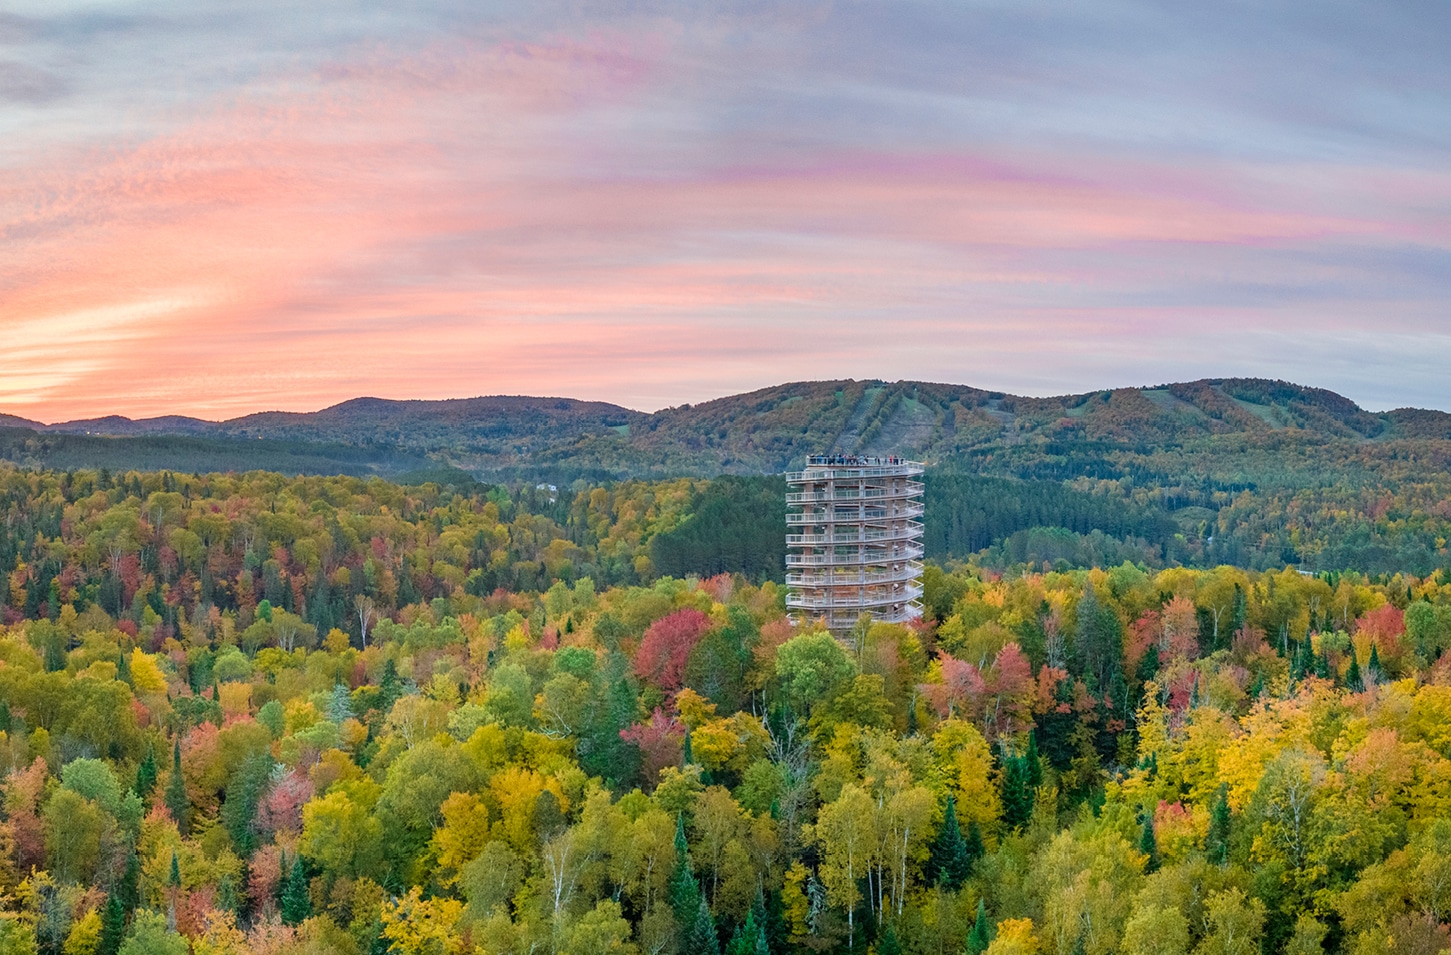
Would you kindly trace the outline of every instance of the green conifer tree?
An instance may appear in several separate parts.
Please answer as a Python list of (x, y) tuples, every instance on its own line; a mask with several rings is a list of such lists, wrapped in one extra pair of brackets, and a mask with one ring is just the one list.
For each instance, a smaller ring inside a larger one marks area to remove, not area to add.
[(167, 895), (168, 899), (167, 928), (171, 931), (175, 931), (177, 923), (176, 914), (178, 897), (181, 886), (181, 879), (177, 854), (173, 851), (171, 861), (170, 873), (167, 881), (168, 889)]
[(1011, 753), (1004, 753), (1001, 780), (1001, 802), (1004, 822), (1011, 828), (1021, 827), (1029, 821), (1032, 815), (1034, 796), (1034, 791), (1028, 784), (1026, 763), (1023, 758)]
[(714, 921), (705, 899), (701, 897), (698, 901), (694, 918), (690, 920), (682, 935), (681, 952), (699, 953), (699, 955), (720, 955), (719, 942)]
[(124, 912), (128, 914), (133, 911), (139, 904), (140, 899), (139, 892), (140, 866), (139, 856), (134, 845), (128, 851), (127, 865), (116, 894), (124, 908)]
[(991, 930), (987, 919), (984, 901), (980, 897), (977, 909), (976, 920), (967, 940), (966, 950), (971, 955), (981, 955), (987, 949), (991, 942)]
[(219, 911), (236, 914), (239, 910), (240, 900), (238, 899), (235, 882), (229, 875), (221, 879), (218, 886), (216, 906)]
[(958, 889), (969, 876), (973, 860), (969, 855), (967, 843), (962, 835), (956, 813), (954, 795), (949, 792), (945, 804), (943, 821), (931, 846), (928, 862), (929, 879), (952, 890)]
[(876, 955), (903, 955), (903, 949), (892, 925), (887, 924), (878, 940), (876, 948)]
[(620, 733), (639, 719), (639, 698), (630, 681), (631, 668), (624, 654), (615, 649), (606, 654), (596, 676), (596, 692), (604, 704), (594, 708), (594, 718), (588, 730), (589, 748), (581, 756), (581, 767), (591, 774), (603, 777), (607, 783), (617, 784), (633, 778), (638, 773), (641, 755), (637, 747), (621, 738)]
[(1026, 771), (1026, 783), (1031, 789), (1035, 790), (1042, 785), (1043, 781), (1042, 767), (1036, 737), (1036, 732), (1030, 730), (1024, 758)]
[(308, 880), (301, 857), (298, 855), (283, 886), (280, 899), (280, 912), (283, 922), (290, 926), (296, 926), (310, 917), (312, 911)]
[(403, 693), (403, 683), (398, 673), (396, 662), (390, 657), (385, 662), (379, 685), (381, 700), (380, 710), (386, 713)]
[(1152, 680), (1157, 674), (1160, 668), (1160, 655), (1157, 645), (1152, 644), (1145, 650), (1135, 674), (1136, 680), (1139, 684)]
[(1370, 656), (1368, 660), (1367, 669), (1367, 675), (1372, 683), (1377, 682), (1383, 679), (1384, 673), (1383, 667), (1378, 652), (1378, 644), (1372, 643)]
[(985, 856), (985, 846), (981, 829), (977, 820), (972, 820), (969, 825), (965, 843), (970, 865), (974, 865)]
[(1353, 692), (1364, 692), (1365, 686), (1360, 667), (1359, 668), (1357, 657), (1353, 649), (1350, 654), (1350, 664), (1347, 670), (1345, 679), (1347, 687)]
[(119, 895), (114, 892), (108, 897), (102, 916), (102, 930), (96, 955), (117, 955), (125, 933), (125, 924), (126, 912)]
[(220, 821), (230, 834), (240, 858), (249, 858), (256, 847), (257, 840), (253, 825), (259, 803), (269, 784), (273, 763), (269, 753), (259, 752), (246, 758), (234, 772), (226, 788), (226, 796), (219, 814)]
[(153, 791), (159, 775), (159, 770), (155, 758), (153, 748), (148, 747), (147, 752), (138, 766), (135, 788), (138, 796), (144, 801), (148, 799)]
[(339, 681), (335, 685), (329, 697), (328, 704), (328, 720), (339, 725), (352, 716), (352, 705), (351, 694), (347, 686)]
[(1158, 870), (1160, 863), (1159, 853), (1154, 825), (1154, 817), (1151, 811), (1146, 810), (1144, 814), (1144, 821), (1138, 848), (1139, 852), (1146, 857), (1145, 873), (1152, 873)]
[(675, 839), (676, 861), (668, 883), (668, 899), (678, 925), (686, 932), (693, 923), (697, 914), (698, 904), (702, 898), (698, 881), (691, 867), (682, 816), (677, 819), (677, 831)]
[(765, 934), (765, 928), (762, 920), (764, 916), (764, 906), (759, 906), (753, 904), (744, 921), (738, 925), (726, 950), (726, 955), (760, 955), (769, 951)]
[(1211, 862), (1220, 865), (1226, 864), (1228, 859), (1232, 820), (1228, 797), (1228, 784), (1221, 783), (1210, 809), (1210, 819), (1209, 828), (1206, 838), (1206, 854)]
[(189, 829), (189, 802), (181, 767), (179, 736), (174, 742), (173, 765), (166, 792), (166, 804), (180, 832), (185, 836)]
[(748, 914), (748, 918), (756, 927), (756, 935), (753, 947), (748, 955), (770, 955), (771, 951), (769, 941), (772, 924), (772, 917), (768, 909), (762, 886), (758, 883), (757, 892), (751, 908)]

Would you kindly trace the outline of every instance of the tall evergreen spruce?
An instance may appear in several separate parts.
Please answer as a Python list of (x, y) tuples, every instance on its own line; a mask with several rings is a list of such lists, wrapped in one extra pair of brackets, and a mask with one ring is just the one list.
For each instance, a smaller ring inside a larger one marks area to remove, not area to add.
[(966, 851), (971, 865), (975, 865), (985, 854), (985, 846), (980, 826), (976, 820), (972, 820), (969, 825), (965, 843)]
[(726, 950), (726, 955), (768, 955), (769, 951), (767, 943), (764, 922), (765, 909), (763, 905), (753, 904), (744, 921), (738, 925)]
[(138, 852), (133, 844), (128, 853), (127, 864), (121, 882), (115, 894), (122, 905), (125, 913), (131, 913), (140, 903), (139, 889), (140, 865)]
[(181, 767), (179, 736), (174, 743), (173, 765), (166, 792), (166, 804), (179, 831), (185, 836), (189, 830), (189, 802)]
[(1355, 652), (1352, 650), (1350, 654), (1350, 664), (1347, 670), (1345, 679), (1347, 687), (1353, 692), (1364, 692), (1365, 686), (1362, 675)]
[(699, 904), (703, 897), (690, 863), (682, 815), (678, 820), (675, 840), (676, 862), (668, 883), (668, 899), (677, 922), (683, 933), (688, 932), (696, 917)]
[(1210, 862), (1221, 865), (1227, 863), (1232, 821), (1228, 798), (1228, 785), (1221, 783), (1210, 809), (1210, 822), (1206, 840), (1206, 852)]
[(1144, 821), (1138, 848), (1139, 852), (1146, 857), (1145, 872), (1150, 873), (1157, 871), (1160, 865), (1160, 859), (1154, 824), (1154, 813), (1146, 809), (1144, 816)]
[(1135, 682), (1140, 685), (1140, 697), (1142, 694), (1142, 684), (1155, 678), (1159, 671), (1161, 662), (1158, 645), (1152, 644), (1145, 650), (1135, 674)]
[(878, 940), (876, 948), (876, 955), (903, 955), (903, 950), (896, 934), (892, 926), (888, 923)]
[(1024, 758), (1010, 752), (1005, 752), (1003, 760), (1001, 790), (1004, 821), (1011, 827), (1016, 828), (1025, 825), (1031, 819), (1035, 794), (1028, 781), (1028, 770)]
[(280, 912), (283, 922), (290, 926), (295, 926), (306, 920), (312, 913), (308, 881), (301, 857), (298, 855), (283, 886), (280, 901)]
[(270, 756), (266, 753), (256, 753), (243, 761), (234, 773), (226, 789), (226, 797), (219, 814), (220, 820), (231, 836), (238, 853), (242, 858), (249, 858), (256, 845), (256, 833), (253, 826), (259, 802), (267, 789), (273, 764)]
[(714, 921), (705, 899), (701, 897), (698, 901), (695, 916), (689, 923), (682, 935), (681, 952), (698, 953), (702, 955), (720, 955), (719, 942)]
[(172, 931), (176, 930), (177, 920), (176, 916), (178, 897), (181, 887), (181, 879), (177, 854), (173, 851), (171, 859), (170, 873), (167, 881), (168, 889), (168, 899), (167, 928)]
[(153, 791), (159, 775), (159, 771), (153, 749), (148, 747), (147, 752), (138, 766), (135, 789), (137, 794), (143, 801), (147, 800)]
[(1035, 791), (1043, 782), (1042, 767), (1036, 737), (1036, 732), (1030, 730), (1024, 758), (1026, 771), (1026, 781), (1029, 787)]
[(237, 914), (239, 910), (240, 902), (237, 896), (236, 885), (233, 879), (228, 876), (221, 879), (218, 888), (216, 899), (216, 907), (219, 911)]
[(975, 923), (967, 939), (966, 949), (969, 955), (981, 955), (987, 949), (991, 942), (991, 931), (987, 919), (984, 901), (979, 899)]
[(1372, 683), (1378, 682), (1384, 677), (1384, 670), (1378, 652), (1378, 645), (1372, 642), (1371, 651), (1366, 670), (1366, 674)]
[(382, 675), (379, 681), (379, 688), (381, 699), (380, 709), (386, 712), (403, 695), (404, 689), (403, 682), (397, 670), (396, 662), (390, 657), (385, 661)]
[(126, 912), (119, 895), (113, 891), (109, 897), (103, 911), (101, 935), (97, 949), (97, 955), (117, 955), (125, 933), (125, 922)]
[(638, 771), (641, 759), (639, 749), (621, 738), (620, 733), (639, 719), (638, 696), (630, 681), (630, 667), (625, 654), (613, 649), (606, 654), (596, 679), (596, 698), (604, 701), (602, 706), (595, 707), (592, 721), (581, 749), (581, 767), (613, 784), (632, 779)]
[(349, 688), (339, 680), (335, 685), (329, 696), (328, 705), (328, 720), (340, 725), (353, 715), (351, 694)]
[(929, 878), (947, 888), (954, 890), (959, 889), (970, 874), (973, 859), (969, 854), (968, 845), (961, 832), (955, 809), (955, 797), (949, 792), (945, 804), (943, 821), (932, 844), (928, 861)]

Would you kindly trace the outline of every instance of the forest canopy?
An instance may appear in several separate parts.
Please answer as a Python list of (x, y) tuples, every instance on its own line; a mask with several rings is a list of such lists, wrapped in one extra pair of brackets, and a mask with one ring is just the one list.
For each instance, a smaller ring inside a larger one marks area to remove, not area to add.
[[(1451, 574), (1174, 566), (1172, 553), (1081, 568), (1064, 558), (1013, 559), (929, 562), (921, 626), (862, 625), (842, 639), (786, 619), (769, 508), (781, 489), (765, 479), (638, 481), (581, 487), (391, 484), (383, 479), (19, 471), (0, 472), (4, 615), (0, 643), (0, 952), (148, 953), (893, 953), (1433, 953), (1449, 947), (1451, 828)], [(1096, 492), (1086, 487), (1013, 501), (1010, 484), (967, 483), (1001, 553), (1050, 513), (1060, 540), (1177, 541), (1148, 504), (1116, 505), (1114, 524), (1074, 521)]]

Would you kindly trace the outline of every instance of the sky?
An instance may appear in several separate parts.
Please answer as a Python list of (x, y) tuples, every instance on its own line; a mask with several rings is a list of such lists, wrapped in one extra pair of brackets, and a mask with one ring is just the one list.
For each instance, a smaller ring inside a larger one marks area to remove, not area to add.
[(1091, 0), (816, 3), (288, 0), (8, 0), (0, 10), (0, 411), (46, 421), (106, 414), (227, 417), (265, 409), (314, 410), (360, 394), (403, 399), (515, 394), (581, 397), (652, 410), (794, 380), (848, 378), (938, 380), (1037, 396), (1222, 376), (1264, 376), (1333, 389), (1374, 410), (1405, 406), (1451, 408), (1451, 4), (1443, 2)]

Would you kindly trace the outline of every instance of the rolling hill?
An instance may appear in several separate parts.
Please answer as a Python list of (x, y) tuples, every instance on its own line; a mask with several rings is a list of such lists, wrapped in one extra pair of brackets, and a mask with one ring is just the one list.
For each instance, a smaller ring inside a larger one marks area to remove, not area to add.
[[(797, 465), (808, 452), (902, 453), (928, 462), (929, 552), (943, 558), (976, 554), (997, 564), (1153, 562), (1428, 572), (1451, 564), (1451, 414), (1416, 408), (1372, 414), (1334, 392), (1263, 379), (1214, 379), (1049, 398), (1022, 397), (952, 384), (867, 381), (796, 382), (648, 414), (606, 403), (561, 398), (487, 397), (441, 401), (356, 399), (313, 413), (260, 413), (217, 423), (176, 416), (138, 420), (109, 417), (49, 425), (0, 416), (0, 459), (32, 468), (207, 471), (271, 470), (291, 474), (379, 475), (408, 483), (545, 482), (582, 488), (623, 479), (773, 474)], [(752, 507), (724, 495), (718, 508)]]
[[(1108, 479), (1193, 476), (1224, 486), (1314, 479), (1314, 468), (1329, 466), (1339, 476), (1391, 466), (1393, 470), (1444, 469), (1451, 435), (1451, 414), (1415, 408), (1372, 414), (1334, 392), (1263, 379), (1214, 379), (1049, 398), (1029, 398), (950, 384), (866, 381), (796, 382), (648, 414), (615, 405), (574, 399), (500, 396), (438, 401), (399, 401), (361, 397), (312, 413), (265, 412), (219, 422), (176, 416), (134, 420), (116, 416), (46, 425), (1, 415), (0, 425), (36, 433), (100, 437), (91, 447), (119, 458), (156, 456), (156, 465), (191, 471), (185, 459), (202, 449), (246, 467), (247, 458), (274, 457), (278, 444), (307, 446), (308, 470), (334, 459), (346, 474), (360, 469), (386, 474), (418, 468), (423, 460), (490, 476), (546, 474), (609, 477), (771, 473), (785, 470), (810, 452), (903, 453), (943, 466), (1007, 476)], [(183, 436), (209, 443), (168, 445), (153, 440), (128, 452), (128, 439)], [(67, 461), (86, 456), (80, 445), (62, 445)], [(34, 462), (47, 463), (55, 452), (30, 449)], [(13, 445), (0, 453), (17, 461)], [(1182, 462), (1202, 458), (1186, 472)]]

